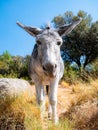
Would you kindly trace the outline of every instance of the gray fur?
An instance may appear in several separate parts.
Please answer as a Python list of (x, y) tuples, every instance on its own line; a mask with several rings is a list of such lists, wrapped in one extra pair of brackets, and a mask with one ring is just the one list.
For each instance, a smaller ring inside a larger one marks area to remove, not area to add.
[[(34, 47), (34, 48), (31, 59), (30, 65), (30, 69), (32, 73), (30, 74), (32, 78), (32, 80), (33, 78), (35, 82), (36, 81), (40, 79), (41, 83), (42, 81), (44, 86), (45, 82), (46, 79), (47, 81), (47, 77), (49, 82), (50, 82), (51, 78), (54, 78), (51, 74), (49, 77), (48, 72), (45, 73), (43, 69), (43, 66), (42, 66), (44, 63), (45, 58), (47, 58), (46, 55), (46, 53), (44, 52), (47, 48), (49, 49), (51, 53), (50, 52), (50, 56), (53, 50), (54, 51), (53, 54), (54, 56), (55, 54), (55, 59), (54, 59), (57, 65), (57, 71), (55, 76), (58, 76), (60, 80), (60, 78), (61, 78), (63, 74), (64, 68), (63, 62), (60, 54), (60, 46), (58, 46), (56, 42), (59, 41), (60, 41), (62, 45), (62, 40), (60, 36), (55, 31), (46, 29), (47, 30), (44, 30), (42, 34), (39, 34), (36, 38), (36, 39), (41, 41), (42, 43), (43, 41), (42, 45), (37, 45), (37, 43)], [(50, 60), (52, 60), (53, 57), (50, 57)], [(53, 62), (53, 61), (49, 61), (52, 62)]]

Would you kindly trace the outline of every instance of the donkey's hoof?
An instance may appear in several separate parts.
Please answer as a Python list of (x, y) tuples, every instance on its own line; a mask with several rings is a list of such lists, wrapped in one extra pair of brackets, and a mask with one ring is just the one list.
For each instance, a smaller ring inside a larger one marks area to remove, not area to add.
[(53, 122), (56, 126), (59, 122), (59, 118), (57, 117), (55, 118), (53, 118)]

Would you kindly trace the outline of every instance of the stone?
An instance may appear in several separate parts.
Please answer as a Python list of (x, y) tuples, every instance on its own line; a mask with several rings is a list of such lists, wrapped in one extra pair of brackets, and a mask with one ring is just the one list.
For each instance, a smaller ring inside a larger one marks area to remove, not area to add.
[(31, 86), (30, 86), (29, 82), (26, 81), (22, 79), (13, 78), (15, 79), (11, 78), (0, 78), (0, 99), (7, 97), (14, 97), (26, 92), (32, 92)]

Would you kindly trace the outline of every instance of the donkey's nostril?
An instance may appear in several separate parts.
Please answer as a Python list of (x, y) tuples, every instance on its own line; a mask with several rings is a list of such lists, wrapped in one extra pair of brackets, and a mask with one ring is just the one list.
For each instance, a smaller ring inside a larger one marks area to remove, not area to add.
[(57, 64), (55, 64), (54, 68), (55, 66), (55, 70), (57, 68)]
[(55, 70), (57, 68), (57, 64), (51, 65), (53, 64), (47, 64), (42, 66), (44, 71), (51, 71), (51, 72)]
[(46, 71), (47, 70), (43, 65), (43, 70)]

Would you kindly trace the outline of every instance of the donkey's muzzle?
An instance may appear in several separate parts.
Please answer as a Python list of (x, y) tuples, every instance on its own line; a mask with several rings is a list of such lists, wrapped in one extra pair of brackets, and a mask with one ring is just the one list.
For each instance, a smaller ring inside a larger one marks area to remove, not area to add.
[(57, 67), (57, 64), (54, 64), (48, 63), (44, 65), (43, 64), (43, 69), (46, 74), (54, 77), (55, 76), (55, 72)]

